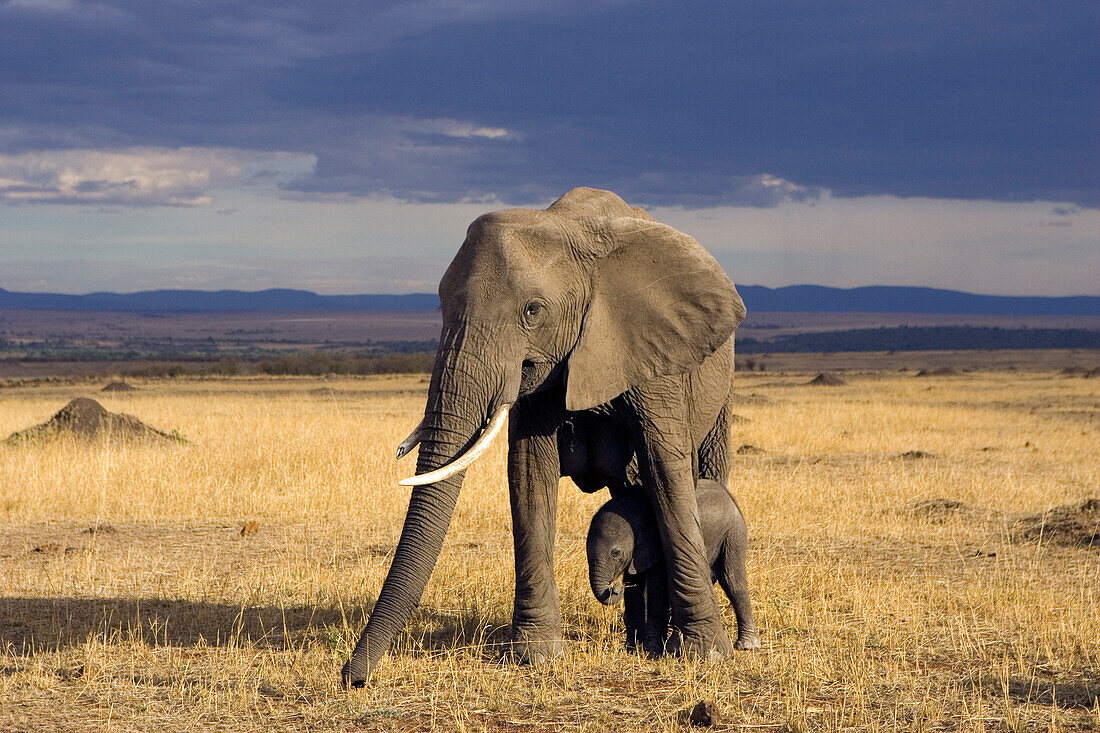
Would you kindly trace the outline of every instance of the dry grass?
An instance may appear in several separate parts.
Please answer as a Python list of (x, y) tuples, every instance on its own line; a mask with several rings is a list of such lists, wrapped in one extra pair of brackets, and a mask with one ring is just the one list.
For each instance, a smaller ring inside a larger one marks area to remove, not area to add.
[[(959, 377), (847, 376), (847, 387), (804, 387), (808, 374), (739, 376), (738, 390), (765, 394), (772, 402), (741, 405), (732, 441), (764, 449), (735, 456), (732, 486), (746, 510), (754, 542), (748, 567), (765, 649), (713, 664), (639, 659), (624, 653), (619, 618), (592, 599), (584, 581), (583, 539), (588, 519), (605, 497), (584, 495), (562, 482), (557, 566), (570, 653), (554, 664), (527, 669), (500, 662), (511, 608), (511, 548), (503, 447), (471, 470), (439, 565), (415, 620), (367, 689), (348, 693), (337, 685), (337, 672), (383, 579), (408, 495), (395, 481), (413, 466), (392, 461), (393, 448), (417, 421), (424, 387), (419, 376), (339, 381), (250, 380), (139, 385), (136, 392), (93, 395), (107, 407), (192, 439), (186, 447), (53, 442), (0, 450), (0, 730), (257, 730), (280, 729), (447, 730), (626, 730), (679, 728), (678, 713), (700, 699), (714, 700), (731, 730), (1100, 730), (1100, 549), (1073, 545), (1065, 533), (1021, 534), (1019, 518), (1098, 497), (1100, 382), (1045, 373), (987, 373)], [(0, 436), (43, 421), (81, 390), (70, 386), (0, 391)]]

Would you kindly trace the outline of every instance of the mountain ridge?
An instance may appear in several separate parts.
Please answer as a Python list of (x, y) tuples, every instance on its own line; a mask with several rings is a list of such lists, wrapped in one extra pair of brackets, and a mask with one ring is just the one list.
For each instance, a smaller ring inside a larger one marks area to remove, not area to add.
[[(257, 291), (223, 290), (214, 291), (161, 289), (128, 293), (96, 292), (79, 295), (54, 293), (16, 292), (0, 288), (0, 310), (155, 312), (173, 312), (178, 313), (371, 310), (422, 310), (439, 308), (438, 296), (429, 293), (393, 294), (322, 295), (307, 290), (278, 288)], [(953, 290), (905, 286), (866, 286), (846, 289), (815, 285), (799, 285), (771, 288), (765, 286), (739, 285), (738, 289), (750, 312), (849, 312), (928, 313), (979, 315), (1100, 315), (1100, 296), (1019, 296), (985, 295)]]

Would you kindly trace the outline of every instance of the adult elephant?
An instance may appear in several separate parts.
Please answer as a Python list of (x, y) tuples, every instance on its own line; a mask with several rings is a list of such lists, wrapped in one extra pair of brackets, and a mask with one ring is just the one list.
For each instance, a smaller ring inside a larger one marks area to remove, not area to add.
[(585, 490), (642, 485), (654, 507), (669, 571), (673, 651), (694, 655), (727, 654), (731, 649), (716, 603), (699, 523), (694, 487), (699, 476), (725, 483), (728, 475), (728, 404), (733, 366), (733, 333), (746, 311), (733, 283), (700, 244), (606, 191), (578, 187), (544, 210), (515, 209), (489, 213), (477, 219), (439, 285), (443, 327), (422, 423), (399, 448), (399, 455), (420, 443), (416, 476), (401, 483), (415, 485), (395, 554), (370, 618), (342, 674), (346, 683), (359, 687), (412, 615), (433, 570), (459, 495), (465, 468), (486, 447), (510, 410), (508, 472), (514, 540), (516, 589), (512, 623), (512, 650), (517, 661), (537, 661), (561, 654), (563, 647), (558, 592), (553, 570), (558, 478), (568, 474)]

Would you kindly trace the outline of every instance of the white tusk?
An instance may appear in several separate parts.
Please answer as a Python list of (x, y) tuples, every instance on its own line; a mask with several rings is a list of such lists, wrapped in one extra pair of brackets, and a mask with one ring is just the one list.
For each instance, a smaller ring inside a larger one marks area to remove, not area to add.
[(504, 425), (510, 405), (506, 403), (498, 409), (476, 442), (462, 455), (436, 470), (404, 479), (397, 483), (404, 486), (412, 486), (429, 484), (444, 480), (466, 469), (484, 453)]
[(424, 420), (422, 420), (417, 426), (399, 445), (396, 452), (396, 458), (399, 459), (406, 455), (420, 443), (422, 434), (424, 427)]

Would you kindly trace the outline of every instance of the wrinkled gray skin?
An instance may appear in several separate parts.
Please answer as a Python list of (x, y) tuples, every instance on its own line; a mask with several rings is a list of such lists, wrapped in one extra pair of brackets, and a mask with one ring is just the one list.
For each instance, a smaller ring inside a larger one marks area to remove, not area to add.
[[(652, 508), (641, 491), (618, 495), (605, 503), (591, 521), (586, 546), (591, 588), (597, 599), (606, 605), (616, 604), (625, 597), (624, 617), (628, 649), (635, 650), (640, 647), (648, 654), (656, 656), (664, 652), (670, 619), (666, 572), (656, 520)], [(699, 482), (696, 495), (702, 534), (713, 581), (719, 583), (735, 611), (738, 629), (735, 649), (758, 649), (760, 643), (751, 608), (745, 562), (748, 541), (746, 524), (736, 501), (723, 486), (712, 480), (703, 479)]]
[[(746, 313), (740, 296), (718, 264), (695, 240), (655, 220), (610, 192), (583, 188), (572, 190), (545, 210), (514, 209), (489, 213), (475, 220), (439, 286), (443, 326), (420, 435), (417, 474), (439, 469), (470, 446), (497, 408), (510, 403), (508, 473), (514, 537), (516, 586), (512, 622), (512, 654), (518, 662), (538, 662), (563, 652), (558, 590), (553, 571), (558, 478), (569, 474), (583, 488), (640, 486), (653, 504), (668, 569), (674, 652), (693, 655), (728, 654), (732, 648), (721, 622), (697, 516), (695, 485), (700, 476), (726, 483), (728, 471), (728, 406), (733, 366), (733, 332)], [(342, 672), (346, 683), (359, 687), (411, 617), (435, 565), (456, 503), (463, 475), (413, 488), (398, 546), (365, 630)]]

